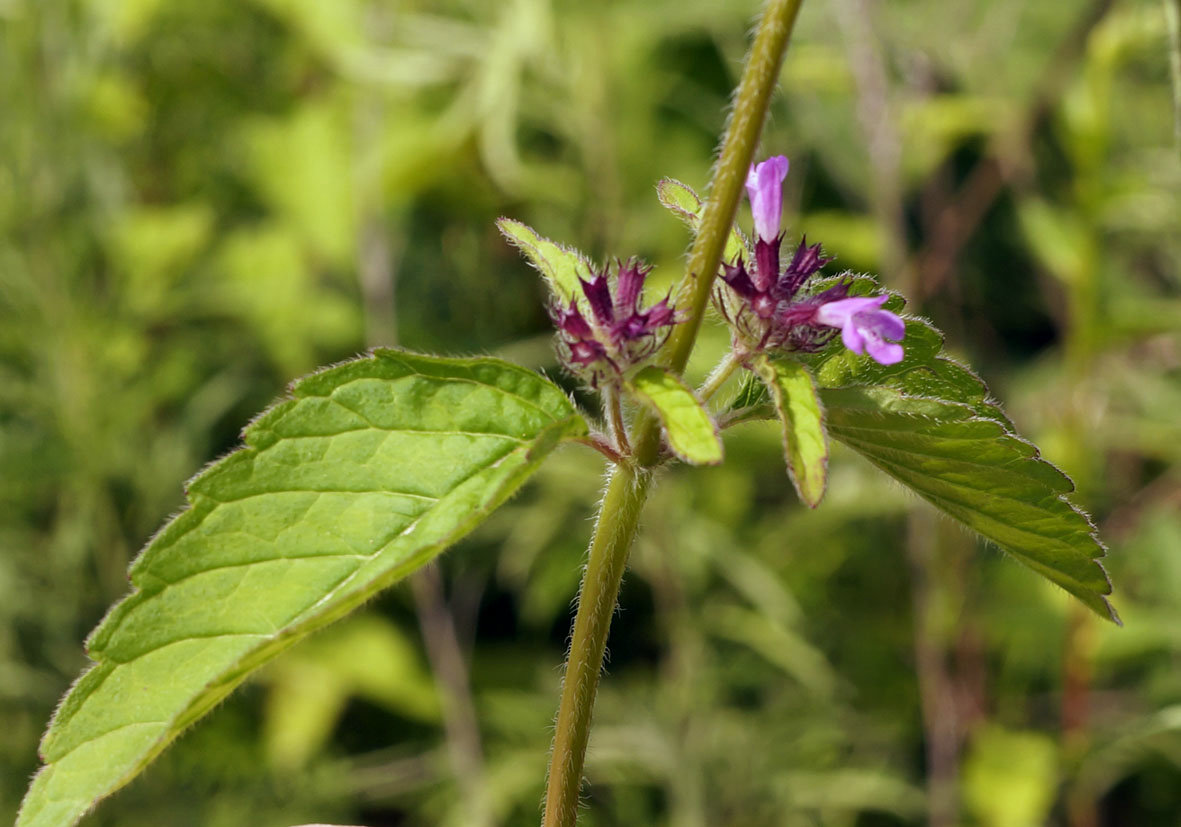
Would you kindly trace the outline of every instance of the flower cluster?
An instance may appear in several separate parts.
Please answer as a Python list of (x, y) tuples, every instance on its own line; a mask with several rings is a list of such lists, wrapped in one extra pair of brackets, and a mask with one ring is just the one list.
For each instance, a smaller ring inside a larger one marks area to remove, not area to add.
[(881, 364), (895, 364), (903, 358), (903, 347), (896, 343), (904, 337), (905, 325), (898, 316), (881, 308), (887, 297), (848, 297), (848, 283), (841, 283), (812, 295), (802, 290), (810, 278), (831, 260), (821, 255), (821, 245), (801, 241), (787, 266), (781, 270), (780, 254), (783, 237), (779, 230), (782, 208), (782, 184), (790, 167), (787, 157), (777, 156), (751, 167), (746, 185), (754, 219), (755, 237), (752, 270), (740, 256), (734, 263), (724, 265), (722, 278), (730, 290), (720, 289), (716, 301), (746, 350), (780, 349), (794, 351), (815, 351), (830, 341), (839, 328), (844, 345), (857, 354), (867, 353)]
[(617, 264), (617, 275), (612, 283), (607, 269), (594, 274), (590, 280), (580, 279), (581, 290), (590, 314), (584, 313), (583, 306), (575, 297), (566, 305), (555, 303), (550, 308), (552, 318), (559, 332), (559, 354), (567, 368), (596, 387), (605, 382), (618, 380), (627, 371), (655, 353), (667, 336), (669, 328), (680, 320), (666, 298), (643, 310), (640, 306), (644, 282), (651, 268), (630, 259), (626, 264)]

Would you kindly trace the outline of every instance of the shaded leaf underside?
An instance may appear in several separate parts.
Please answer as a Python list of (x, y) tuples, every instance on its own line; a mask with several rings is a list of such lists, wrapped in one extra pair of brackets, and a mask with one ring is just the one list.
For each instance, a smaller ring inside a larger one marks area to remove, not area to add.
[(383, 588), (414, 571), (468, 531), (513, 493), (561, 439), (585, 434), (586, 425), (561, 390), (536, 374), (492, 358), (452, 360), (384, 350), (304, 378), (292, 387), (292, 396), (260, 416), (244, 433), (245, 447), (206, 469), (187, 486), (191, 506), (163, 528), (131, 568), (132, 594), (113, 608), (87, 642), (94, 666), (77, 682), (59, 708), (41, 747), (45, 765), (30, 788), (17, 823), (22, 827), (59, 827), (74, 823), (96, 801), (129, 781), (185, 727), (222, 699), (254, 669), (308, 633), (344, 615)]

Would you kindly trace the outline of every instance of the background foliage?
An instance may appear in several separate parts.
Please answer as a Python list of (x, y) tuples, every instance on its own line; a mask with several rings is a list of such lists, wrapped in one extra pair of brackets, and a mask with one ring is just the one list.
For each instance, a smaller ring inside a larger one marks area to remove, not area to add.
[[(814, 513), (800, 507), (784, 473), (775, 425), (748, 424), (728, 438), (726, 466), (667, 474), (648, 512), (615, 626), (590, 756), (589, 825), (1174, 825), (1181, 811), (1181, 452), (1181, 198), (1181, 164), (1172, 138), (1163, 7), (1153, 0), (1074, 3), (818, 0), (805, 6), (763, 147), (792, 156), (790, 232), (823, 241), (839, 267), (878, 272), (950, 335), (950, 344), (982, 371), (1019, 427), (1072, 475), (1113, 549), (1108, 561), (1125, 630), (1104, 627), (1052, 587), (939, 519), (847, 452), (835, 452), (827, 501)], [(599, 255), (645, 255), (668, 284), (679, 272), (687, 236), (654, 198), (662, 175), (702, 186), (755, 5), (625, 0), (609, 4), (347, 0), (0, 0), (0, 723), (0, 818), (14, 814), (52, 705), (83, 665), (80, 641), (126, 587), (127, 562), (182, 499), (180, 482), (237, 444), (239, 427), (298, 374), (382, 342), (449, 353), (493, 352), (555, 373), (538, 278), (498, 236), (492, 220), (506, 213)], [(90, 819), (92, 824), (535, 824), (563, 648), (602, 463), (591, 451), (565, 449), (523, 493), (412, 588), (398, 589), (279, 660)], [(726, 344), (706, 339), (702, 366)]]

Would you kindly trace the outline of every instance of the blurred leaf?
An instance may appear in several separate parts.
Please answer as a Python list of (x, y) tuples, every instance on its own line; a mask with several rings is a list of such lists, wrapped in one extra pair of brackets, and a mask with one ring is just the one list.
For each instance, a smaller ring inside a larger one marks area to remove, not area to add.
[(655, 366), (650, 366), (641, 370), (627, 382), (633, 393), (659, 417), (671, 448), (678, 458), (695, 465), (713, 465), (721, 462), (723, 453), (721, 440), (712, 418), (684, 381), (665, 369)]
[(1097, 258), (1096, 240), (1094, 234), (1076, 213), (1060, 205), (1053, 206), (1040, 200), (1026, 199), (1020, 203), (1019, 212), (1020, 224), (1026, 239), (1048, 272), (1066, 284), (1083, 287), (1083, 280), (1093, 268)]
[(986, 726), (974, 735), (964, 766), (964, 798), (968, 809), (983, 827), (1038, 827), (1045, 824), (1056, 795), (1058, 780), (1058, 750), (1052, 739), (1040, 733), (1006, 731), (994, 726)]
[(823, 497), (827, 481), (828, 444), (824, 423), (824, 418), (813, 377), (805, 366), (796, 361), (788, 359), (771, 359), (764, 356), (755, 364), (755, 370), (765, 384), (773, 401), (781, 426), (788, 473), (802, 501), (814, 509)]
[(298, 767), (307, 763), (324, 746), (349, 698), (359, 695), (405, 716), (435, 722), (439, 716), (438, 694), (418, 652), (398, 626), (372, 612), (329, 628), (275, 662), (262, 677), (270, 686), (265, 717), (264, 743), (271, 762), (277, 766)]
[(228, 695), (250, 672), (309, 633), (346, 614), (381, 589), (405, 577), (469, 531), (515, 491), (561, 440), (585, 432), (585, 424), (561, 390), (534, 373), (491, 358), (456, 360), (385, 350), (310, 376), (292, 385), (292, 398), (266, 411), (245, 430), (246, 447), (206, 469), (188, 485), (192, 505), (159, 533), (130, 570), (134, 593), (113, 608), (88, 640), (88, 652), (97, 663), (70, 689), (42, 743), (43, 766), (26, 796), (18, 823), (23, 827), (71, 825), (97, 801), (130, 781), (184, 729)]
[(242, 134), (249, 165), (249, 173), (275, 211), (298, 230), (298, 239), (308, 242), (312, 251), (335, 265), (352, 264), (357, 231), (355, 186), (357, 177), (353, 165), (353, 142), (349, 109), (329, 101), (317, 101), (301, 106), (286, 118), (251, 121)]

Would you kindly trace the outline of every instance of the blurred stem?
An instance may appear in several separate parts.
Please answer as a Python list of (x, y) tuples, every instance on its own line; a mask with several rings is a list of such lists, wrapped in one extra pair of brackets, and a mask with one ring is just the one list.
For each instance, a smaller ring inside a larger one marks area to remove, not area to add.
[(878, 222), (885, 230), (881, 263), (891, 282), (909, 297), (914, 291), (914, 272), (907, 260), (907, 235), (900, 169), (901, 141), (891, 105), (888, 72), (873, 29), (876, 4), (866, 0), (834, 0), (837, 21), (842, 33), (856, 90), (856, 111), (869, 157), (872, 180), (873, 208)]
[(907, 549), (913, 600), (914, 649), (925, 745), (929, 827), (951, 827), (959, 822), (958, 781), (959, 771), (960, 723), (954, 679), (948, 663), (949, 651), (946, 619), (942, 616), (944, 605), (952, 596), (940, 576), (942, 552), (937, 524), (931, 511), (919, 508), (909, 514)]
[(1181, 154), (1181, 0), (1163, 0), (1165, 9), (1166, 24), (1169, 32), (1170, 44), (1170, 64), (1173, 94), (1174, 124), (1174, 133), (1177, 149)]
[[(580, 592), (550, 761), (543, 827), (575, 827), (591, 718), (611, 620), (636, 527), (651, 484), (651, 472), (646, 469), (659, 458), (661, 433), (657, 419), (641, 411), (635, 424), (635, 461), (614, 465), (600, 509)], [(678, 305), (686, 315), (686, 321), (675, 327), (664, 350), (666, 362), (677, 374), (682, 373), (693, 349), (743, 187), (802, 0), (771, 0), (766, 7), (744, 68), (696, 238), (690, 252), (687, 273), (678, 293)]]
[[(486, 827), (492, 823), (484, 782), (483, 753), (465, 657), (457, 636), (454, 619), (445, 601), (442, 577), (436, 565), (427, 565), (409, 578), (417, 616), (432, 671), (439, 683), (445, 735), (452, 770), (461, 794), (465, 823), (477, 827)], [(362, 300), (366, 338), (370, 347), (393, 346), (397, 343), (396, 289), (397, 263), (404, 234), (381, 214), (369, 172), (363, 163), (358, 165), (355, 181), (359, 222), (357, 241), (357, 273)], [(374, 156), (383, 136), (384, 114), (380, 95), (361, 96), (356, 116), (357, 153), (363, 160)], [(386, 30), (389, 20), (374, 8), (367, 23), (378, 39)]]
[(437, 564), (428, 564), (410, 579), (420, 626), (432, 670), (439, 680), (444, 712), (443, 718), (451, 764), (465, 804), (465, 823), (474, 827), (485, 827), (492, 823), (484, 786), (482, 749), (476, 713), (470, 691), (469, 675), (452, 617), (445, 601), (442, 578)]

